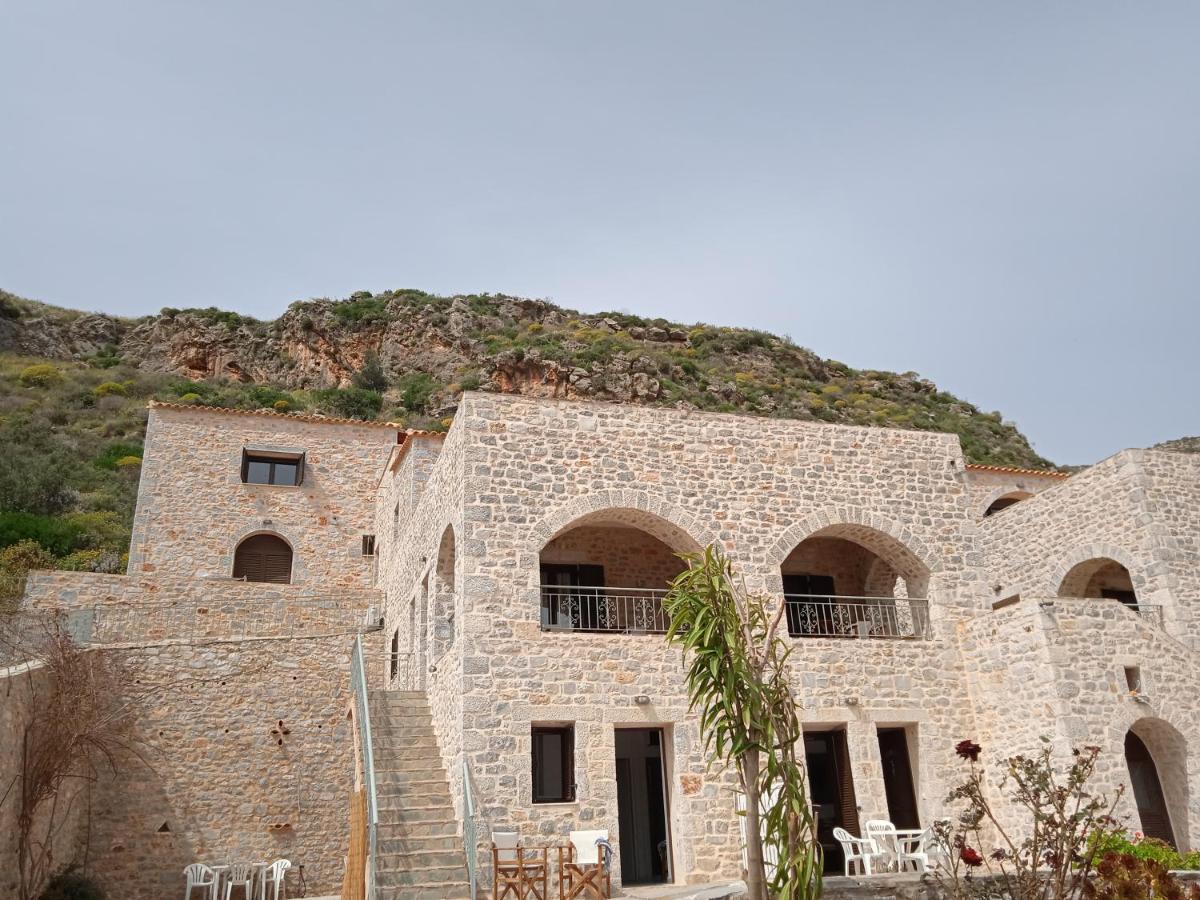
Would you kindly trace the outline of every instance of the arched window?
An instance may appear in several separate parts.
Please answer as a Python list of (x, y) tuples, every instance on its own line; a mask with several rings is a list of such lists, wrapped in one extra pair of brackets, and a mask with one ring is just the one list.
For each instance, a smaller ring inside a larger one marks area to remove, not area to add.
[(234, 556), (233, 578), (254, 582), (290, 583), (293, 555), (292, 549), (288, 543), (278, 536), (270, 534), (258, 534), (247, 538), (238, 545)]
[(1033, 496), (1031, 493), (1024, 491), (1014, 491), (996, 498), (983, 513), (984, 517), (989, 517), (1000, 511), (1018, 503)]

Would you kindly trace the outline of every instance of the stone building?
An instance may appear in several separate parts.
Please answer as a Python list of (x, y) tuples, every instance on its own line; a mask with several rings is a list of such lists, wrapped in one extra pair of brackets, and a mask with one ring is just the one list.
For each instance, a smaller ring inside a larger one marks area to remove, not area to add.
[[(931, 824), (963, 770), (952, 749), (964, 737), (980, 741), (989, 760), (1037, 749), (1044, 736), (1063, 760), (1073, 745), (1100, 745), (1104, 788), (1126, 788), (1120, 811), (1132, 824), (1186, 848), (1200, 847), (1200, 622), (1193, 599), (1200, 588), (1200, 457), (1128, 450), (1073, 476), (967, 464), (954, 435), (467, 392), (448, 434), (403, 433), (394, 426), (153, 406), (128, 576), (49, 574), (31, 579), (31, 604), (96, 608), (94, 639), (138, 646), (171, 671), (242, 667), (236, 692), (217, 680), (146, 713), (147, 730), (169, 763), (144, 790), (110, 809), (102, 835), (167, 883), (182, 858), (277, 852), (304, 863), (321, 888), (339, 881), (355, 772), (348, 675), (350, 632), (365, 630), (380, 801), (378, 869), (385, 896), (465, 897), (464, 836), (513, 827), (534, 842), (558, 841), (575, 828), (607, 829), (617, 850), (614, 880), (696, 882), (739, 877), (741, 864), (734, 777), (706, 759), (696, 719), (688, 710), (682, 656), (663, 642), (662, 592), (683, 564), (677, 555), (718, 544), (751, 590), (784, 604), (811, 785), (823, 831), (885, 817), (908, 827)], [(101, 845), (101, 870), (126, 886), (136, 879)], [(258, 674), (245, 661), (261, 655), (272, 665)]]

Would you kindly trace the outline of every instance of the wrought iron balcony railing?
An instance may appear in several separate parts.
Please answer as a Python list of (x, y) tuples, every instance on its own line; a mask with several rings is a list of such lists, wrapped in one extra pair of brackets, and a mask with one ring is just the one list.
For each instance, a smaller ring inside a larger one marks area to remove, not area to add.
[(927, 601), (907, 598), (797, 595), (785, 595), (787, 623), (789, 634), (794, 637), (925, 639), (931, 637)]
[(541, 585), (541, 625), (544, 630), (605, 633), (634, 633), (657, 634), (666, 633), (670, 620), (661, 606), (667, 590), (636, 588)]

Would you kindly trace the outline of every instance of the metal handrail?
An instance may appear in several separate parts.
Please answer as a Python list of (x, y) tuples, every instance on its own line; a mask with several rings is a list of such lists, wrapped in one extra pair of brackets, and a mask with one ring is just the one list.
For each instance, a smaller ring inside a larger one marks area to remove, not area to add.
[(462, 762), (462, 770), (464, 801), (464, 847), (467, 863), (470, 892), (469, 896), (474, 899), (477, 895), (478, 843), (477, 825), (475, 817), (475, 806), (469, 762), (464, 758)]
[(663, 607), (663, 600), (668, 593), (666, 589), (554, 585), (541, 585), (541, 626), (543, 630), (556, 630), (578, 632), (660, 634), (668, 630), (670, 620)]
[(797, 637), (876, 638), (927, 639), (931, 636), (928, 603), (925, 599), (818, 595), (784, 594), (789, 635)]
[(367, 793), (368, 850), (366, 880), (366, 900), (374, 900), (376, 893), (376, 883), (378, 804), (369, 709), (369, 699), (361, 633), (354, 638), (351, 661), (351, 678), (356, 710), (356, 717), (362, 751), (364, 785)]

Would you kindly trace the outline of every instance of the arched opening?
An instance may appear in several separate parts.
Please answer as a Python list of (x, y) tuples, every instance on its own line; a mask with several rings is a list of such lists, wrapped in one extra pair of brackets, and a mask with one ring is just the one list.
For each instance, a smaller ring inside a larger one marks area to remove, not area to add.
[(1129, 571), (1125, 566), (1109, 558), (1095, 558), (1078, 563), (1068, 572), (1058, 590), (1058, 596), (1063, 597), (1115, 599), (1136, 610), (1138, 609), (1138, 600)]
[(906, 547), (893, 537), (866, 526), (842, 524), (826, 527), (806, 537), (786, 557), (780, 567), (784, 592), (789, 633), (796, 637), (864, 637), (923, 638), (929, 635), (929, 623), (926, 599), (930, 570)]
[(631, 633), (662, 633), (668, 624), (661, 605), (669, 583), (687, 567), (677, 554), (699, 550), (699, 545), (679, 527), (656, 515), (634, 508), (603, 509), (580, 517), (562, 529), (543, 546), (539, 555), (541, 594), (541, 625), (548, 630)]
[(435, 571), (433, 623), (434, 660), (438, 658), (453, 644), (455, 637), (455, 606), (456, 544), (453, 526), (447, 526), (443, 533), (438, 550)]
[(1183, 735), (1169, 723), (1160, 719), (1146, 718), (1137, 721), (1126, 734), (1124, 746), (1132, 792), (1142, 830), (1146, 836), (1159, 839), (1182, 851), (1188, 849), (1179, 843), (1180, 839), (1187, 840), (1188, 831), (1189, 788), (1186, 773), (1187, 745)]
[(270, 534), (255, 534), (243, 540), (236, 549), (234, 557), (233, 578), (253, 582), (290, 583), (293, 558), (292, 547), (278, 535)]
[(1000, 511), (1016, 504), (1033, 496), (1031, 493), (1024, 491), (1012, 491), (1001, 496), (992, 501), (983, 514), (984, 518), (989, 517)]

